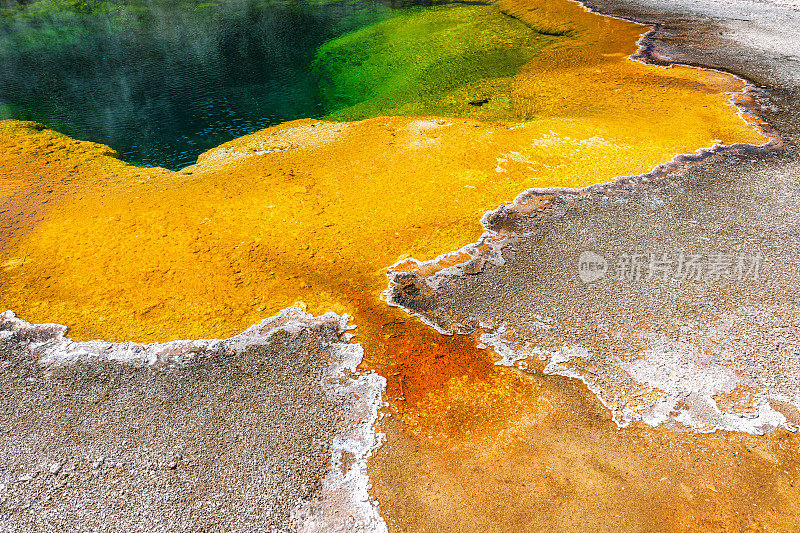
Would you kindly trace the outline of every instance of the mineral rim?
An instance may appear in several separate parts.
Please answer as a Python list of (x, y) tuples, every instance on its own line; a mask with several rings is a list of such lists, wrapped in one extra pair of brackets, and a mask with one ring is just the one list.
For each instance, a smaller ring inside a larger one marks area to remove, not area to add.
[(4, 496), (0, 523), (5, 531), (90, 531), (218, 530), (381, 531), (387, 529), (367, 491), (366, 459), (378, 443), (374, 428), (385, 380), (374, 373), (355, 373), (362, 356), (359, 345), (349, 344), (348, 318), (330, 314), (317, 318), (291, 307), (227, 340), (176, 341), (159, 344), (76, 342), (64, 336), (66, 328), (55, 324), (32, 325), (7, 312), (0, 314), (0, 352), (4, 395), (2, 400)]
[[(417, 462), (399, 469), (387, 464), (376, 467), (396, 482), (419, 475), (426, 460), (437, 471), (422, 483), (449, 473), (445, 459), (472, 468), (465, 476), (448, 475), (453, 481), (470, 477), (497, 501), (512, 502), (513, 516), (478, 518), (528, 530), (555, 529), (630, 530), (797, 530), (798, 390), (797, 297), (798, 171), (798, 44), (786, 34), (797, 30), (797, 5), (747, 3), (598, 2), (595, 8), (654, 24), (638, 57), (664, 64), (674, 61), (718, 68), (755, 81), (750, 102), (772, 128), (777, 142), (769, 147), (738, 146), (691, 158), (680, 158), (649, 173), (583, 189), (530, 190), (483, 216), (486, 233), (478, 242), (431, 261), (404, 260), (395, 266), (387, 298), (443, 333), (471, 334), (495, 349), (495, 362), (538, 384), (538, 414), (503, 422), (503, 431), (516, 434), (490, 449), (474, 431), (465, 439), (458, 435), (458, 454), (433, 454), (423, 439)], [(407, 513), (435, 520), (425, 499), (383, 495), (384, 516), (402, 517)], [(471, 508), (491, 509), (490, 501), (463, 492), (459, 502), (471, 499)], [(455, 508), (441, 528), (467, 527)], [(500, 468), (502, 483), (488, 483), (484, 471)], [(575, 392), (588, 389), (596, 398), (593, 402)], [(516, 492), (528, 482), (533, 485), (523, 498)], [(426, 494), (426, 487), (411, 483), (417, 494)], [(758, 25), (747, 24), (744, 16), (758, 18)], [(581, 385), (559, 380), (556, 376), (579, 380)]]
[[(181, 172), (129, 167), (102, 146), (78, 142), (29, 123), (3, 123), (3, 303), (29, 322), (7, 313), (2, 318), (5, 441), (1, 519), (9, 529), (258, 529), (462, 531), (610, 530), (794, 530), (799, 513), (796, 366), (797, 147), (798, 85), (787, 57), (710, 6), (612, 3), (595, 7), (656, 26), (637, 46), (641, 26), (597, 15), (570, 3), (498, 2), (501, 10), (531, 25), (577, 37), (542, 53), (513, 78), (515, 101), (537, 119), (516, 124), (449, 117), (381, 117), (352, 124), (301, 120), (224, 144)], [(353, 312), (365, 355), (352, 343), (341, 316), (291, 309), (238, 335), (233, 335), (297, 300), (313, 311)], [(627, 60), (630, 53), (645, 61), (715, 67), (758, 82), (757, 88), (721, 72), (680, 67), (664, 69)], [(774, 27), (798, 21), (795, 8), (760, 3)], [(368, 368), (385, 376), (384, 445), (374, 452), (378, 401), (384, 380)], [(728, 104), (729, 92), (759, 120), (771, 143)], [(421, 318), (427, 327), (378, 300), (391, 263), (388, 301)], [(671, 272), (677, 258), (697, 257), (694, 276)], [(580, 264), (605, 264), (609, 271), (585, 284)], [(704, 153), (646, 172), (677, 154), (717, 145)], [(480, 242), (448, 254), (480, 236), (473, 223), (488, 209)], [(649, 271), (654, 254), (665, 262), (659, 278)], [(726, 267), (707, 277), (712, 255)], [(228, 340), (174, 341), (211, 336)]]

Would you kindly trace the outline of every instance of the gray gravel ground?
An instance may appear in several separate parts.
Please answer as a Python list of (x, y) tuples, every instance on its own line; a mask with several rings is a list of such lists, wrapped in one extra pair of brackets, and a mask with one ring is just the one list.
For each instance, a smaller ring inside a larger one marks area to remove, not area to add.
[[(717, 151), (691, 163), (676, 161), (647, 175), (576, 191), (532, 191), (485, 216), (486, 238), (506, 239), (499, 252), (503, 261), (472, 249), (473, 262), (423, 279), (414, 274), (395, 274), (390, 294), (393, 301), (443, 331), (478, 332), (501, 352), (503, 363), (580, 378), (602, 399), (622, 426), (636, 420), (706, 431), (721, 427), (758, 433), (775, 427), (796, 428), (800, 422), (800, 196), (800, 79), (793, 60), (769, 44), (774, 34), (800, 31), (800, 14), (794, 9), (761, 2), (690, 3), (620, 1), (595, 3), (595, 8), (658, 26), (643, 43), (642, 59), (674, 57), (688, 64), (719, 67), (758, 81), (761, 88), (750, 88), (753, 109), (768, 122), (781, 141), (760, 149), (741, 146)], [(708, 279), (693, 281), (645, 277), (648, 270), (642, 269), (640, 279), (614, 279), (615, 268), (626, 255), (641, 254), (640, 261), (649, 262), (649, 254), (667, 254), (673, 272), (681, 255), (702, 255), (708, 266), (714, 254), (762, 258), (758, 279)], [(584, 284), (577, 269), (581, 252), (594, 251), (608, 262), (608, 275)], [(753, 17), (764, 13), (754, 35), (718, 31), (743, 9), (752, 9)], [(529, 200), (555, 194), (544, 208), (532, 208)], [(778, 11), (790, 19), (772, 17)]]
[[(797, 7), (795, 3), (623, 0), (593, 1), (595, 8), (656, 25), (642, 54), (657, 62), (669, 59), (730, 70), (764, 87), (754, 95), (757, 110), (785, 140), (783, 150), (726, 150), (690, 167), (674, 165), (648, 176), (558, 196), (544, 208), (532, 211), (520, 205), (502, 207), (485, 220), (489, 229), (510, 239), (502, 251), (506, 264), (498, 267), (477, 257), (468, 274), (442, 273), (435, 282), (408, 275), (396, 276), (392, 295), (398, 303), (444, 330), (484, 330), (500, 347), (558, 349), (567, 343), (589, 346), (602, 379), (592, 383), (612, 408), (638, 406), (627, 397), (631, 382), (615, 383), (605, 355), (624, 356), (641, 348), (641, 324), (674, 342), (695, 341), (728, 314), (735, 318), (721, 340), (753, 369), (753, 384), (787, 394), (795, 390), (800, 329), (797, 292), (800, 256), (800, 98)], [(140, 365), (95, 359), (48, 367), (23, 347), (4, 344), (0, 358), (0, 531), (259, 531), (298, 529), (304, 525), (292, 518), (299, 506), (319, 498), (335, 464), (332, 447), (355, 397), (326, 394), (322, 381), (344, 337), (336, 324), (317, 323), (299, 329), (278, 331), (267, 340), (238, 351), (198, 350), (186, 364)], [(606, 278), (585, 286), (577, 277), (577, 256), (587, 248), (607, 255), (627, 251), (678, 253), (711, 251), (761, 253), (765, 259), (760, 278), (746, 282), (626, 283)], [(791, 422), (799, 414), (776, 401), (773, 406)], [(751, 406), (742, 404), (731, 409), (743, 413)]]
[[(319, 498), (333, 469), (359, 466), (333, 464), (334, 440), (352, 437), (352, 413), (360, 402), (373, 399), (356, 393), (330, 394), (330, 378), (344, 384), (358, 381), (352, 373), (358, 361), (341, 372), (330, 373), (343, 363), (343, 331), (338, 317), (306, 318), (297, 309), (291, 309), (230, 349), (226, 344), (200, 342), (173, 352), (153, 365), (118, 362), (84, 356), (67, 364), (42, 364), (44, 352), (68, 353), (53, 327), (16, 329), (10, 320), (0, 321), (0, 340), (0, 498), (0, 532), (167, 531), (288, 531), (306, 527), (297, 515), (300, 505)], [(336, 529), (335, 520), (317, 516), (328, 532)], [(72, 352), (83, 351), (92, 343), (71, 343)], [(132, 346), (105, 344), (107, 353)], [(349, 463), (358, 463), (362, 458), (351, 455)], [(342, 504), (341, 512), (353, 511)]]
[(767, 85), (774, 89), (797, 87), (800, 83), (800, 40), (797, 35), (800, 24), (800, 0), (590, 0), (583, 3), (596, 11), (642, 22), (654, 27), (647, 40), (647, 58), (656, 62), (673, 62), (711, 67), (736, 73), (758, 84)]

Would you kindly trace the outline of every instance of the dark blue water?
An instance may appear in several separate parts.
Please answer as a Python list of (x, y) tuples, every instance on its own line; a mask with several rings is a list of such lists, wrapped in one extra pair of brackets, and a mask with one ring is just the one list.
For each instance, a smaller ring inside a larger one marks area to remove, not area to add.
[(306, 2), (237, 0), (201, 3), (160, 0), (116, 3), (81, 0), (43, 0), (4, 9), (0, 21), (0, 118), (35, 120), (72, 137), (108, 144), (126, 161), (149, 166), (154, 165), (177, 169), (193, 163), (201, 152), (238, 136), (291, 119), (324, 115), (316, 94), (316, 81), (308, 68), (320, 43), (387, 16), (394, 7), (376, 0), (363, 0), (314, 4)]

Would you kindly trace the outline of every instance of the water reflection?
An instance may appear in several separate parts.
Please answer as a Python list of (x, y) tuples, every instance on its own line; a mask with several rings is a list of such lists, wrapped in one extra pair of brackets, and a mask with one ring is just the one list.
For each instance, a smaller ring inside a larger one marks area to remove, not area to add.
[(315, 93), (315, 85), (308, 67), (318, 46), (327, 39), (388, 16), (393, 5), (371, 0), (352, 2), (272, 2), (249, 0), (174, 3), (164, 0), (112, 3), (87, 0), (45, 0), (3, 9), (0, 32), (0, 118), (35, 119), (73, 137), (110, 144), (127, 161), (176, 169), (194, 162), (199, 152), (246, 133), (293, 118), (324, 115)]

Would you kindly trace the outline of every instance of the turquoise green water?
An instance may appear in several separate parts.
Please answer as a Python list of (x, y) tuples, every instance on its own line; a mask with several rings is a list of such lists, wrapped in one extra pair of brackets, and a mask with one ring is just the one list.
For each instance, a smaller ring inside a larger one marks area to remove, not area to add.
[(558, 38), (539, 34), (491, 6), (469, 4), (433, 5), (394, 4), (373, 0), (333, 1), (300, 1), (224, 0), (211, 2), (152, 0), (130, 0), (118, 3), (88, 0), (43, 0), (2, 10), (0, 28), (0, 118), (34, 119), (71, 136), (111, 145), (126, 161), (177, 169), (193, 163), (199, 153), (231, 139), (280, 122), (305, 117), (351, 120), (386, 114), (429, 114), (467, 116), (491, 113), (502, 116), (510, 104), (506, 95), (511, 76), (542, 47)]
[(308, 68), (320, 43), (390, 15), (391, 7), (375, 1), (312, 3), (226, 0), (215, 2), (128, 2), (124, 4), (69, 0), (43, 0), (21, 8), (3, 10), (0, 33), (0, 117), (36, 120), (69, 135), (110, 145), (127, 161), (176, 169), (192, 163), (200, 152), (243, 134), (297, 117), (317, 117), (325, 114)]

